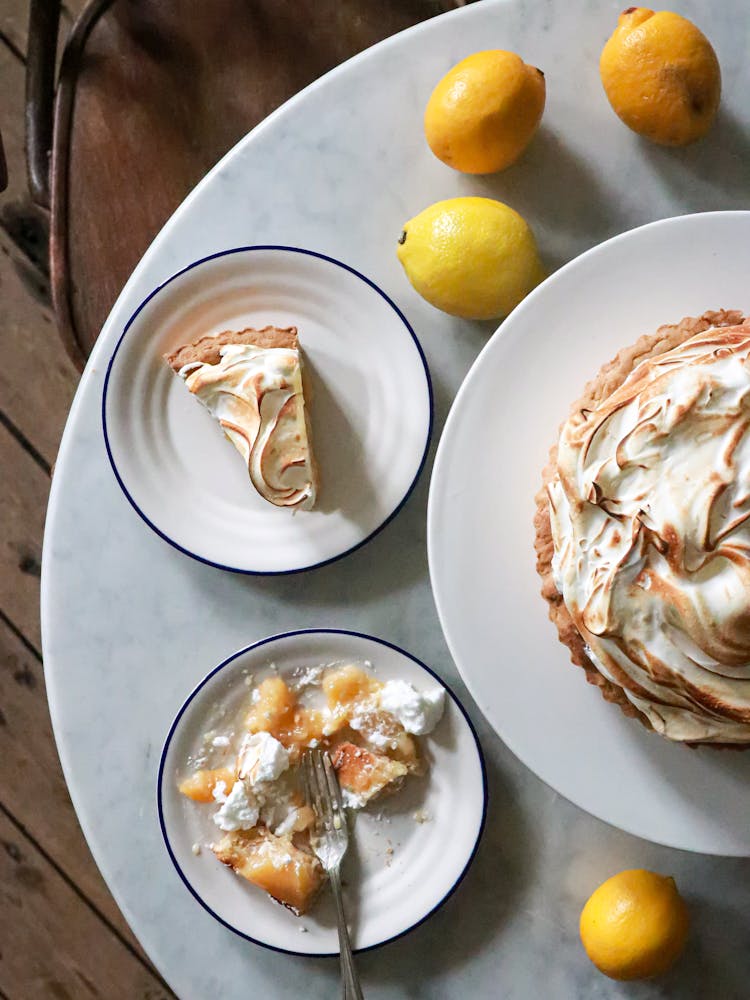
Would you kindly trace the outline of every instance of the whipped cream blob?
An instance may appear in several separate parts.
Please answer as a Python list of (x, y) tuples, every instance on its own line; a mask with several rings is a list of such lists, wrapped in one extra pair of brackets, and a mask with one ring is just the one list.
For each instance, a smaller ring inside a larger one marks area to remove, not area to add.
[(552, 566), (556, 585), (597, 669), (621, 689), (660, 734), (679, 742), (750, 743), (750, 324), (705, 330), (666, 353), (640, 363), (620, 387), (594, 409), (575, 413), (561, 429), (556, 474), (548, 488), (554, 554)]
[(267, 731), (245, 734), (238, 755), (238, 777), (253, 787), (277, 780), (283, 772), (289, 768), (289, 754), (286, 748)]
[(256, 798), (248, 789), (243, 781), (237, 780), (233, 785), (231, 790), (227, 796), (225, 782), (218, 782), (214, 794), (214, 798), (221, 803), (219, 810), (214, 814), (213, 819), (216, 825), (224, 831), (247, 830), (252, 829), (258, 822), (260, 811), (260, 807)]
[(431, 689), (419, 691), (406, 681), (397, 679), (386, 681), (379, 693), (379, 706), (395, 717), (407, 733), (418, 735), (425, 735), (432, 732), (443, 715), (445, 700), (445, 690), (441, 687), (436, 686)]
[(247, 734), (241, 745), (237, 761), (238, 769), (237, 777), (228, 793), (225, 780), (218, 781), (213, 791), (213, 799), (220, 805), (213, 817), (215, 823), (222, 831), (251, 830), (261, 821), (278, 837), (305, 825), (305, 818), (294, 800), (294, 786), (278, 781), (289, 769), (289, 756), (286, 748), (267, 732)]
[(188, 388), (206, 407), (220, 424), (226, 435), (244, 458), (252, 484), (261, 496), (275, 505), (310, 510), (316, 501), (316, 475), (312, 460), (304, 404), (300, 352), (292, 348), (263, 348), (250, 344), (227, 344), (220, 348), (219, 364), (191, 362), (178, 371)]

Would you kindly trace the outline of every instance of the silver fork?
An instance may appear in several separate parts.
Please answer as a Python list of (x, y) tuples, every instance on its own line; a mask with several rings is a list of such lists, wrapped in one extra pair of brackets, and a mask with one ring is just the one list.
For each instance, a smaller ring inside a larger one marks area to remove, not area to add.
[(337, 914), (343, 1000), (364, 1000), (357, 973), (354, 964), (344, 908), (340, 871), (340, 866), (348, 847), (348, 828), (338, 780), (328, 753), (315, 749), (304, 753), (302, 772), (306, 798), (316, 817), (311, 840), (313, 849), (329, 878), (334, 896)]

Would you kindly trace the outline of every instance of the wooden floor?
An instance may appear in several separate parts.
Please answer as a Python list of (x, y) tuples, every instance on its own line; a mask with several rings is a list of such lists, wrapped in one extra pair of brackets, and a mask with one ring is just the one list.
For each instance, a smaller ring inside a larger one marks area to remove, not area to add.
[[(159, 1000), (173, 995), (154, 971), (119, 912), (93, 862), (77, 822), (60, 769), (47, 710), (40, 641), (39, 586), (42, 535), (51, 471), (78, 377), (58, 341), (50, 305), (46, 242), (46, 218), (29, 204), (23, 154), (23, 104), (28, 0), (0, 0), (0, 127), (8, 166), (9, 187), (0, 197), (0, 465), (0, 871), (0, 1000), (91, 1000)], [(84, 2), (73, 0), (64, 9), (63, 31)]]

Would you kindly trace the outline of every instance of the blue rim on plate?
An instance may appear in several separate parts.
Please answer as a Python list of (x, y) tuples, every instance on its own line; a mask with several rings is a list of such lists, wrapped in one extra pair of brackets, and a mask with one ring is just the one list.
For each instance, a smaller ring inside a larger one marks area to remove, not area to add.
[[(353, 267), (328, 255), (308, 249), (278, 244), (260, 244), (232, 248), (211, 254), (194, 261), (176, 272), (150, 292), (129, 318), (108, 362), (102, 394), (102, 423), (106, 452), (115, 477), (125, 497), (142, 520), (162, 539), (175, 549), (199, 562), (226, 571), (251, 576), (280, 576), (303, 572), (328, 565), (358, 550), (380, 533), (400, 512), (413, 492), (426, 463), (434, 425), (434, 397), (431, 376), (424, 351), (412, 327), (399, 307), (377, 284)], [(189, 550), (171, 538), (147, 517), (127, 488), (118, 471), (111, 448), (107, 426), (106, 405), (111, 372), (118, 352), (130, 328), (143, 309), (159, 292), (178, 278), (195, 268), (214, 259), (242, 252), (267, 250), (293, 252), (320, 259), (339, 267), (359, 278), (385, 300), (398, 316), (414, 342), (424, 369), (428, 395), (429, 417), (425, 446), (413, 479), (401, 500), (387, 517), (363, 539), (339, 554), (309, 565), (281, 570), (254, 570), (231, 566), (216, 562)]]
[(353, 630), (329, 628), (295, 629), (273, 635), (242, 648), (225, 659), (206, 675), (187, 697), (171, 725), (162, 750), (157, 777), (157, 806), (160, 828), (166, 849), (179, 876), (190, 893), (205, 910), (223, 926), (242, 938), (271, 951), (306, 958), (327, 958), (338, 957), (339, 952), (301, 952), (268, 944), (242, 932), (218, 915), (196, 891), (182, 869), (174, 853), (168, 836), (162, 803), (162, 795), (166, 757), (174, 735), (184, 714), (196, 696), (215, 675), (239, 657), (251, 651), (282, 639), (303, 635), (319, 635), (324, 634), (345, 635), (367, 640), (389, 648), (411, 660), (433, 677), (445, 690), (464, 718), (473, 737), (481, 770), (483, 799), (482, 812), (475, 843), (463, 868), (452, 886), (431, 909), (412, 925), (389, 938), (367, 947), (352, 949), (357, 954), (368, 952), (400, 939), (420, 926), (441, 908), (454, 893), (465, 877), (476, 855), (486, 824), (489, 796), (486, 763), (476, 728), (461, 702), (447, 682), (421, 660), (399, 646), (384, 639)]

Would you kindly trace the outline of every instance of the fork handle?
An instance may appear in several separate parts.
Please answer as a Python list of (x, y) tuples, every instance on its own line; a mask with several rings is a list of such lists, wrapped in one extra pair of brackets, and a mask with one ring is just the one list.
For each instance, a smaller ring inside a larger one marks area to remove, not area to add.
[(354, 964), (350, 940), (345, 916), (341, 882), (339, 869), (336, 868), (328, 874), (336, 906), (342, 983), (342, 1000), (364, 1000), (358, 976)]

